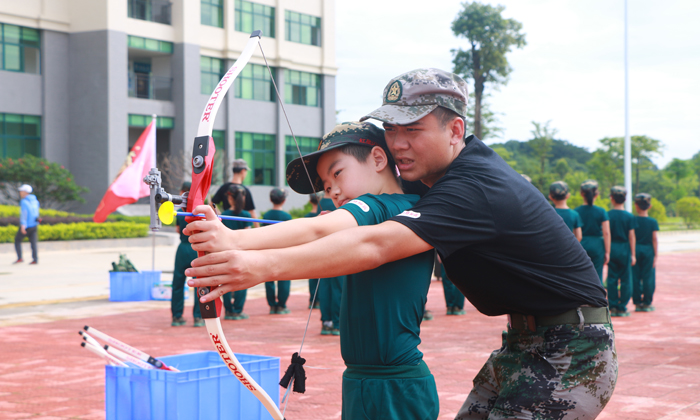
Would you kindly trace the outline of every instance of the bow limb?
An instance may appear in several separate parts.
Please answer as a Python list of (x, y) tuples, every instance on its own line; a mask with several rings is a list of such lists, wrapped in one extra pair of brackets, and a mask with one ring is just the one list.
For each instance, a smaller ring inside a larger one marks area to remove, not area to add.
[[(192, 185), (187, 198), (187, 211), (191, 212), (199, 205), (203, 204), (211, 185), (215, 148), (213, 139), (211, 135), (215, 118), (223, 98), (252, 55), (260, 41), (261, 31), (254, 31), (241, 55), (223, 77), (210, 97), (203, 111), (194, 143), (192, 158), (193, 169), (192, 176)], [(213, 301), (205, 303), (199, 302), (202, 316), (213, 344), (227, 366), (246, 388), (252, 392), (265, 407), (274, 420), (284, 420), (283, 416), (276, 405), (267, 393), (256, 382), (241, 365), (228, 344), (223, 332), (220, 320), (222, 305), (222, 299), (218, 298)], [(200, 287), (197, 295), (202, 296), (210, 292), (210, 287)], [(198, 217), (187, 217), (186, 221), (191, 222)], [(199, 257), (205, 254), (199, 251)]]

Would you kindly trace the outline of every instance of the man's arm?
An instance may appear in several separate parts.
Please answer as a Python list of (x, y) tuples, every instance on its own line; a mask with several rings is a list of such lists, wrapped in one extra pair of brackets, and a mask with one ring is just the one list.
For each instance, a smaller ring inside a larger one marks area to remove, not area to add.
[(391, 220), (377, 225), (356, 227), (332, 234), (318, 240), (302, 245), (282, 249), (251, 251), (227, 251), (206, 255), (194, 260), (190, 269), (186, 270), (186, 276), (197, 277), (187, 283), (191, 286), (221, 286), (201, 298), (202, 302), (210, 301), (230, 291), (246, 289), (263, 282), (274, 280), (290, 280), (304, 278), (323, 278), (351, 274), (372, 269), (389, 262), (409, 257), (433, 248), (403, 224)]
[(241, 230), (231, 230), (225, 227), (207, 205), (195, 207), (194, 214), (205, 214), (207, 219), (194, 221), (187, 225), (184, 233), (191, 236), (189, 240), (195, 251), (212, 252), (235, 250), (255, 250), (284, 248), (307, 243), (339, 231), (358, 226), (357, 222), (349, 211), (335, 211), (326, 215), (309, 218), (301, 218), (267, 226), (263, 229)]

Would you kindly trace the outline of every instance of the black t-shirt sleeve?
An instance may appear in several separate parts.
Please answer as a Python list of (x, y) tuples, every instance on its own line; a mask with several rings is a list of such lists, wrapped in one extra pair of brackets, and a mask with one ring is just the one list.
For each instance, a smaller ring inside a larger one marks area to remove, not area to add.
[(229, 183), (225, 183), (218, 189), (212, 198), (212, 203), (216, 205), (220, 204), (218, 203), (223, 203), (225, 198), (225, 194), (228, 188)]
[(248, 211), (255, 210), (255, 207), (252, 195), (250, 191), (247, 187), (243, 186), (246, 192), (246, 198), (244, 210)]
[(443, 258), (447, 258), (454, 252), (465, 247), (492, 239), (496, 234), (493, 211), (479, 186), (473, 181), (446, 176), (433, 186), (425, 196), (421, 198), (413, 208), (390, 219), (403, 224), (436, 249)]

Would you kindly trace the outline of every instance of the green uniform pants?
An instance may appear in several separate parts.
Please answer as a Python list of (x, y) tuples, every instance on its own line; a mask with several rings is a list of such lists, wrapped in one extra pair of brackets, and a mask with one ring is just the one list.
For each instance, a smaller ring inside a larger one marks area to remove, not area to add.
[(514, 330), (509, 328), (508, 332), (503, 332), (503, 343), (501, 349), (494, 351), (474, 380), (472, 390), (454, 420), (554, 419), (561, 420), (581, 420), (595, 419), (611, 398), (617, 380), (618, 366), (612, 324), (598, 324), (572, 325), (564, 324), (548, 327), (537, 327), (536, 332)]
[(343, 375), (342, 390), (342, 420), (408, 419), (415, 420), (436, 420), (439, 413), (439, 400), (434, 378), (424, 361), (416, 366), (366, 366), (348, 365)]
[[(247, 294), (247, 289), (237, 291), (224, 294), (223, 299), (224, 308), (227, 313), (233, 313), (238, 314), (242, 312), (246, 300)], [(233, 295), (233, 302), (230, 300)]]
[[(286, 308), (286, 303), (288, 299), (290, 293), (290, 289), (291, 281), (279, 281), (275, 282), (274, 281), (270, 282), (266, 282), (265, 285), (266, 296), (269, 307), (275, 307)], [(275, 283), (277, 283), (277, 294), (275, 288)]]
[(591, 260), (602, 284), (602, 276), (605, 257), (605, 249), (603, 237), (589, 236), (583, 236), (581, 244)]
[(636, 249), (636, 263), (633, 269), (633, 288), (632, 297), (635, 305), (651, 305), (655, 288), (655, 268), (653, 267), (654, 257), (654, 250), (652, 245), (643, 245), (637, 244)]
[[(180, 243), (176, 251), (175, 264), (173, 275), (171, 306), (172, 316), (176, 318), (182, 317), (184, 309), (184, 290), (186, 278), (185, 274), (185, 270), (191, 267), (191, 262), (197, 258), (197, 252), (193, 250), (190, 243)], [(199, 303), (197, 293), (197, 289), (195, 289), (194, 300), (193, 317), (197, 318), (201, 318)]]
[(332, 321), (333, 325), (333, 328), (339, 329), (339, 325), (340, 309), (342, 293), (342, 285), (346, 278), (346, 276), (339, 276), (341, 277), (325, 278), (320, 279), (319, 284), (318, 297), (320, 302), (321, 320), (324, 321)]
[(319, 282), (320, 279), (310, 279), (308, 280), (309, 290), (309, 302), (310, 306), (313, 302), (315, 295), (315, 301), (319, 303), (319, 297), (317, 293)]
[(445, 272), (444, 267), (441, 267), (441, 275), (442, 281), (445, 300), (447, 308), (455, 307), (461, 310), (464, 308), (465, 298), (461, 291), (450, 281)]
[(607, 288), (609, 305), (610, 309), (616, 309), (620, 311), (626, 311), (626, 307), (632, 294), (632, 283), (631, 256), (629, 243), (617, 242), (612, 242), (611, 247), (610, 260), (608, 266)]

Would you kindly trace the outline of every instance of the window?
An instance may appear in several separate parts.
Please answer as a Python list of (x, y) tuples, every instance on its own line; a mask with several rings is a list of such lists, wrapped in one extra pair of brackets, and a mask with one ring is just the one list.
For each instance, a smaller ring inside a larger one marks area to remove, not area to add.
[(40, 40), (39, 31), (35, 29), (0, 23), (0, 69), (4, 70), (36, 74), (40, 74)]
[(201, 0), (201, 24), (216, 27), (223, 28), (223, 4), (224, 0)]
[(0, 150), (2, 158), (20, 158), (27, 154), (39, 157), (41, 156), (41, 117), (36, 116), (13, 114), (6, 114), (0, 113)]
[(221, 185), (227, 181), (228, 166), (226, 149), (226, 132), (222, 130), (212, 130), (212, 137), (214, 141), (216, 150), (214, 156), (212, 178), (212, 184)]
[(166, 53), (171, 54), (173, 53), (173, 43), (154, 39), (140, 37), (128, 35), (128, 47), (131, 48), (142, 49), (146, 50)]
[(275, 96), (274, 87), (271, 81), (270, 74), (266, 66), (255, 64), (247, 64), (244, 68), (237, 79), (234, 81), (235, 85), (235, 98), (250, 99), (262, 101), (275, 101)]
[(235, 137), (235, 159), (245, 159), (250, 169), (244, 181), (244, 185), (276, 185), (275, 179), (276, 169), (275, 158), (276, 152), (275, 135), (255, 133), (236, 132)]
[(273, 38), (275, 37), (275, 8), (243, 0), (235, 0), (235, 30), (240, 32), (251, 33), (255, 30), (262, 30), (262, 35)]
[[(150, 115), (129, 114), (128, 119), (128, 125), (131, 127), (144, 127), (148, 126), (151, 122), (152, 116)], [(165, 129), (174, 129), (174, 119), (171, 117), (162, 117), (158, 116), (156, 123), (156, 128)]]
[(288, 41), (296, 42), (309, 45), (320, 46), (321, 44), (321, 18), (295, 12), (285, 11), (285, 28), (286, 32), (285, 39)]
[(224, 60), (216, 58), (201, 56), (200, 58), (201, 80), (201, 94), (211, 95), (225, 73)]
[[(297, 141), (302, 155), (317, 151), (321, 138), (305, 137), (296, 136), (296, 141)], [(292, 136), (287, 135), (285, 138), (285, 169), (291, 161), (299, 157), (299, 152)]]
[(285, 70), (285, 103), (319, 107), (320, 105), (320, 76), (316, 74), (291, 70)]
[(128, 17), (143, 20), (171, 25), (171, 11), (172, 3), (167, 0), (128, 0)]

